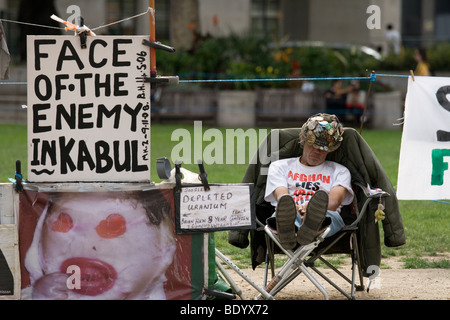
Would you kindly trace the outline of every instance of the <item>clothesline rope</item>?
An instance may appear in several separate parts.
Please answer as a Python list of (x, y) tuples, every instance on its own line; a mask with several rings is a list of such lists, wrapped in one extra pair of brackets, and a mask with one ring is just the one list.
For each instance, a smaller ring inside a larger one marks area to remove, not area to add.
[[(373, 74), (368, 77), (313, 77), (291, 78), (255, 78), (233, 79), (199, 79), (179, 80), (179, 83), (190, 83), (213, 82), (249, 82), (280, 81), (318, 81), (341, 80), (359, 80), (374, 81), (376, 77), (393, 77), (408, 78), (409, 75), (381, 74)], [(27, 84), (27, 82), (0, 82), (0, 85), (9, 84), (13, 84), (20, 85)]]
[(409, 75), (382, 74), (377, 74), (373, 73), (367, 77), (312, 77), (290, 78), (258, 78), (236, 79), (209, 79), (197, 80), (193, 79), (187, 80), (179, 80), (179, 83), (189, 83), (210, 82), (247, 82), (270, 81), (321, 81), (328, 80), (326, 81), (333, 80), (358, 80), (375, 81), (375, 77), (395, 77), (408, 78)]
[(247, 82), (280, 81), (310, 81), (333, 80), (371, 80), (371, 77), (318, 77), (320, 78), (312, 77), (306, 77), (302, 78), (256, 78), (234, 79), (204, 79), (196, 80), (192, 79), (188, 80), (179, 80), (180, 83), (189, 83), (210, 82)]
[[(152, 10), (154, 10), (152, 8), (148, 7), (146, 11), (133, 16), (128, 17), (111, 23), (99, 26), (94, 28), (90, 28), (92, 31), (111, 26), (115, 24), (118, 24), (141, 16), (146, 14)], [(0, 21), (8, 22), (13, 23), (27, 25), (44, 28), (56, 29), (61, 30), (65, 30), (65, 27), (58, 27), (46, 25), (30, 23), (21, 21), (11, 20), (1, 18)]]
[(19, 21), (12, 20), (1, 18), (0, 21), (5, 22), (15, 23), (18, 24), (27, 25), (44, 28), (53, 29), (64, 30), (64, 27), (59, 27), (44, 25), (31, 23)]

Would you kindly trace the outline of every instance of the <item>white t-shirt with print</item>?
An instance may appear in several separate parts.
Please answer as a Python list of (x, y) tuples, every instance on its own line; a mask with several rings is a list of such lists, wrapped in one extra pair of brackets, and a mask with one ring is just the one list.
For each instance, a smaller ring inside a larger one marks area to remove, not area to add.
[[(338, 163), (331, 161), (327, 161), (317, 166), (306, 166), (301, 163), (299, 157), (278, 160), (271, 163), (269, 167), (265, 195), (265, 200), (276, 207), (277, 203), (272, 192), (277, 188), (282, 186), (287, 188), (289, 193), (297, 204), (302, 204), (308, 201), (313, 194), (318, 190), (323, 190), (329, 193), (332, 188), (339, 185), (345, 187), (348, 191), (341, 206), (350, 204), (353, 200), (353, 191), (351, 187), (351, 176), (349, 170), (344, 166)], [(340, 213), (340, 206), (336, 211)]]

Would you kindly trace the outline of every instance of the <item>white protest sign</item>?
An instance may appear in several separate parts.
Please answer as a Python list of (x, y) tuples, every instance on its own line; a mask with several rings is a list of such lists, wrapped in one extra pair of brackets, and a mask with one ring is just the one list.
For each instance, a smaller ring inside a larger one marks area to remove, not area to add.
[(401, 145), (399, 165), (397, 193), (398, 198), (404, 200), (427, 200), (450, 199), (450, 173), (449, 169), (450, 157), (450, 78), (438, 77), (415, 77), (415, 81), (410, 77), (408, 81), (408, 89), (405, 102), (404, 124)]
[(211, 185), (209, 191), (205, 191), (203, 186), (182, 187), (181, 192), (176, 195), (176, 221), (178, 233), (201, 232), (206, 232), (231, 229), (236, 228), (242, 229), (253, 228), (255, 223), (254, 218), (254, 211), (250, 201), (251, 193), (251, 185)]
[(150, 181), (150, 84), (138, 80), (149, 73), (149, 48), (142, 44), (143, 36), (113, 36), (87, 37), (87, 48), (81, 49), (80, 38), (76, 36), (27, 36), (28, 166), (28, 180), (32, 182), (105, 181)]

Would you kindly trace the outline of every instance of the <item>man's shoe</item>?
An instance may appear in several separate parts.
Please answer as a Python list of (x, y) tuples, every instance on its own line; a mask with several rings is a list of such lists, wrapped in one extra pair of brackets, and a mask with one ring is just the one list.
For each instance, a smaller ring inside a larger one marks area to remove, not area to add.
[(294, 248), (297, 244), (297, 241), (295, 231), (295, 221), (297, 212), (295, 203), (293, 199), (290, 195), (286, 194), (279, 198), (276, 210), (276, 223), (277, 231), (281, 244), (284, 248), (289, 250)]
[(311, 198), (307, 206), (306, 211), (305, 218), (297, 233), (297, 242), (301, 245), (305, 245), (310, 243), (314, 240), (322, 226), (328, 209), (328, 194), (322, 190), (318, 190)]

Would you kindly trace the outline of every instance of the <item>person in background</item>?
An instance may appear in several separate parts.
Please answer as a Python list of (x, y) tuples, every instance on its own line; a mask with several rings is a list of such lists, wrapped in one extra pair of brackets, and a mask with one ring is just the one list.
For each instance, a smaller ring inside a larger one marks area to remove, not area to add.
[(346, 107), (349, 112), (353, 115), (353, 125), (357, 124), (361, 122), (364, 110), (364, 106), (366, 95), (365, 91), (360, 90), (360, 86), (359, 81), (353, 79), (352, 83), (354, 86), (353, 90), (348, 94), (347, 98)]
[(343, 80), (339, 79), (332, 80), (332, 87), (325, 92), (326, 106), (326, 113), (330, 114), (334, 114), (338, 117), (340, 122), (344, 122), (346, 112), (347, 95), (356, 89), (359, 89), (359, 83), (355, 82), (350, 85), (346, 87), (343, 87)]
[(424, 48), (417, 48), (414, 53), (414, 58), (417, 63), (416, 70), (415, 68), (414, 74), (417, 76), (431, 76), (430, 67), (429, 63), (428, 63), (426, 51)]
[(399, 55), (401, 51), (401, 37), (400, 33), (396, 30), (394, 28), (392, 24), (388, 24), (386, 27), (387, 30), (385, 34), (386, 44), (387, 46), (386, 51), (386, 55), (390, 54), (391, 52), (395, 54), (395, 55)]

